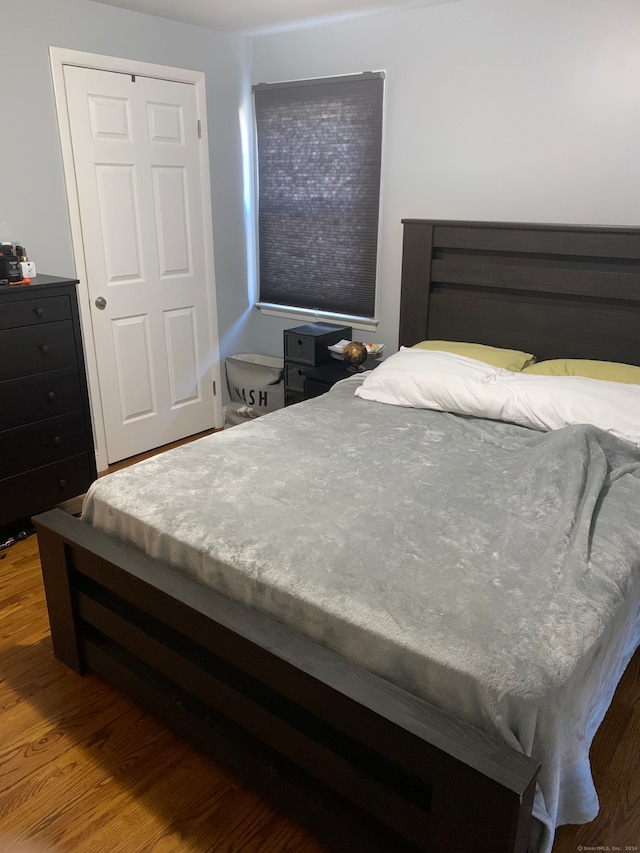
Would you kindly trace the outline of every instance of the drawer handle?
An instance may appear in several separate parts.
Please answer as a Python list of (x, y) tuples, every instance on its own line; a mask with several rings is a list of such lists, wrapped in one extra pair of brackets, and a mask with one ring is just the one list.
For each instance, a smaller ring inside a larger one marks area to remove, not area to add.
[(35, 309), (35, 311), (36, 315), (41, 318), (42, 317), (43, 317), (45, 312), (43, 308), (41, 307), (39, 307)]
[(62, 441), (61, 437), (60, 436), (56, 436), (53, 441), (54, 446), (58, 447), (61, 445)]
[(64, 488), (67, 486), (67, 482), (66, 479), (61, 479), (60, 481), (59, 479), (59, 484), (60, 488)]
[(41, 345), (40, 346), (41, 352), (46, 355), (49, 351), (49, 346), (45, 344)]
[(47, 398), (51, 401), (55, 400), (56, 396), (56, 394), (54, 391), (50, 391), (47, 396), (49, 397)]

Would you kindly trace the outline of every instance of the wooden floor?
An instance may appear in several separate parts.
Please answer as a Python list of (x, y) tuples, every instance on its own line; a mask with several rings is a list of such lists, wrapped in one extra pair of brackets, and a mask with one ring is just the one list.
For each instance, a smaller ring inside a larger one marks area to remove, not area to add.
[(40, 573), (36, 537), (32, 537), (9, 548), (0, 563), (0, 852), (10, 850), (8, 838), (30, 839), (38, 844), (24, 849), (34, 853), (52, 850), (79, 853), (183, 853), (208, 853), (212, 851), (263, 851), (267, 853), (302, 851), (321, 853), (325, 849), (302, 829), (275, 812), (270, 806), (115, 690), (91, 675), (81, 679), (53, 658)]
[[(35, 536), (31, 537), (0, 553), (0, 853), (16, 850), (38, 853), (51, 850), (78, 853), (232, 853), (295, 851), (299, 853), (326, 853), (327, 848), (175, 735), (113, 688), (92, 676), (80, 678), (53, 659)], [(552, 853), (570, 853), (591, 849), (640, 850), (640, 654), (636, 654), (620, 685), (613, 704), (592, 748), (592, 762), (602, 807), (598, 819), (584, 827), (560, 828)], [(10, 839), (30, 840), (30, 846), (12, 846)]]

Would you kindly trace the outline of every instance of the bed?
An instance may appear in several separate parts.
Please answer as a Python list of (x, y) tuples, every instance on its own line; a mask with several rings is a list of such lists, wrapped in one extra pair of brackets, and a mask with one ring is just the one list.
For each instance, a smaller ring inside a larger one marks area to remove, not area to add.
[[(611, 527), (606, 537), (618, 544), (626, 570), (602, 583), (595, 610), (586, 597), (562, 626), (572, 689), (562, 695), (541, 675), (512, 690), (505, 706), (500, 631), (518, 651), (525, 642), (498, 618), (513, 554), (509, 511), (500, 512), (502, 527), (492, 528), (493, 575), (474, 589), (487, 591), (497, 655), (488, 664), (478, 641), (458, 636), (459, 649), (442, 627), (460, 607), (450, 577), (426, 580), (433, 597), (424, 599), (439, 629), (427, 638), (432, 657), (417, 654), (426, 641), (415, 613), (402, 623), (402, 606), (415, 609), (415, 572), (441, 555), (412, 534), (421, 524), (421, 502), (435, 486), (420, 472), (420, 442), (431, 443), (443, 475), (437, 488), (444, 493), (456, 467), (470, 472), (476, 439), (481, 441), (483, 463), (468, 491), (480, 495), (484, 477), (499, 469), (507, 479), (521, 481), (511, 448), (524, 440), (531, 470), (538, 472), (540, 433), (515, 424), (365, 400), (353, 393), (367, 381), (355, 376), (323, 396), (147, 462), (104, 479), (89, 497), (82, 521), (55, 510), (35, 518), (55, 656), (77, 672), (93, 671), (104, 676), (328, 839), (336, 849), (461, 851), (473, 837), (476, 852), (549, 850), (555, 822), (588, 818), (596, 807), (584, 754), (638, 639), (640, 598), (636, 541), (621, 545), (619, 529)], [(399, 343), (408, 347), (425, 340), (469, 341), (533, 353), (540, 360), (579, 357), (640, 365), (637, 330), (640, 317), (640, 229), (405, 220)], [(558, 472), (570, 452), (600, 454), (627, 489), (638, 449), (591, 427), (551, 434)], [(552, 693), (582, 709), (549, 736), (542, 768), (537, 757), (535, 719)], [(468, 512), (453, 490), (429, 518), (440, 518), (442, 542), (452, 517)], [(627, 493), (615, 485), (603, 525), (627, 512)], [(473, 540), (462, 562), (467, 576), (473, 576), (474, 535), (457, 518), (455, 539)], [(564, 745), (576, 720), (582, 725), (580, 761)], [(367, 600), (361, 599), (359, 576), (343, 566), (371, 567)], [(384, 600), (385, 630), (372, 631), (359, 613), (378, 615)], [(597, 699), (587, 702), (579, 689), (589, 675), (598, 683)], [(539, 510), (535, 479), (529, 478), (527, 515)], [(585, 627), (594, 612), (611, 613), (590, 635)], [(198, 555), (186, 533), (205, 518), (196, 537), (206, 558)], [(564, 801), (560, 788), (572, 777), (577, 799)], [(348, 587), (326, 596), (337, 570)], [(280, 578), (295, 575), (301, 594), (288, 592)], [(265, 565), (278, 574), (277, 586), (255, 570)], [(592, 548), (592, 523), (587, 516), (581, 538)], [(489, 674), (481, 686), (471, 682), (478, 667)], [(521, 606), (517, 616), (536, 626), (536, 618)], [(178, 526), (178, 539), (165, 535), (166, 524)], [(198, 491), (216, 495), (205, 509)], [(392, 586), (400, 601), (386, 608)], [(242, 495), (254, 491), (249, 514)], [(592, 502), (601, 508), (602, 483)], [(548, 576), (569, 577), (564, 567)], [(177, 497), (180, 481), (190, 493)], [(400, 481), (391, 473), (403, 464)], [(578, 504), (585, 490), (576, 485)]]

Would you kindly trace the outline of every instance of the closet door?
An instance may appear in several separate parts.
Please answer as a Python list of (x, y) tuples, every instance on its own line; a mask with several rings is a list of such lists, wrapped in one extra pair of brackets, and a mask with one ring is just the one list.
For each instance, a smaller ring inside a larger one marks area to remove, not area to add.
[(210, 327), (208, 300), (215, 298), (212, 282), (206, 280), (205, 236), (203, 220), (196, 88), (191, 84), (67, 65), (64, 72), (95, 346), (109, 463), (211, 428), (216, 421), (212, 353), (218, 349)]

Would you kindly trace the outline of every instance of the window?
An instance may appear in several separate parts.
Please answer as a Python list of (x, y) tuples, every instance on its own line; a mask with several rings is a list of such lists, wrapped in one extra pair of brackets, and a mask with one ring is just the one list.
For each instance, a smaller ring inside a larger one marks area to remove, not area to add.
[(383, 93), (383, 76), (380, 72), (341, 77), (254, 86), (258, 155), (258, 219), (260, 303), (367, 318), (374, 318), (380, 183)]

